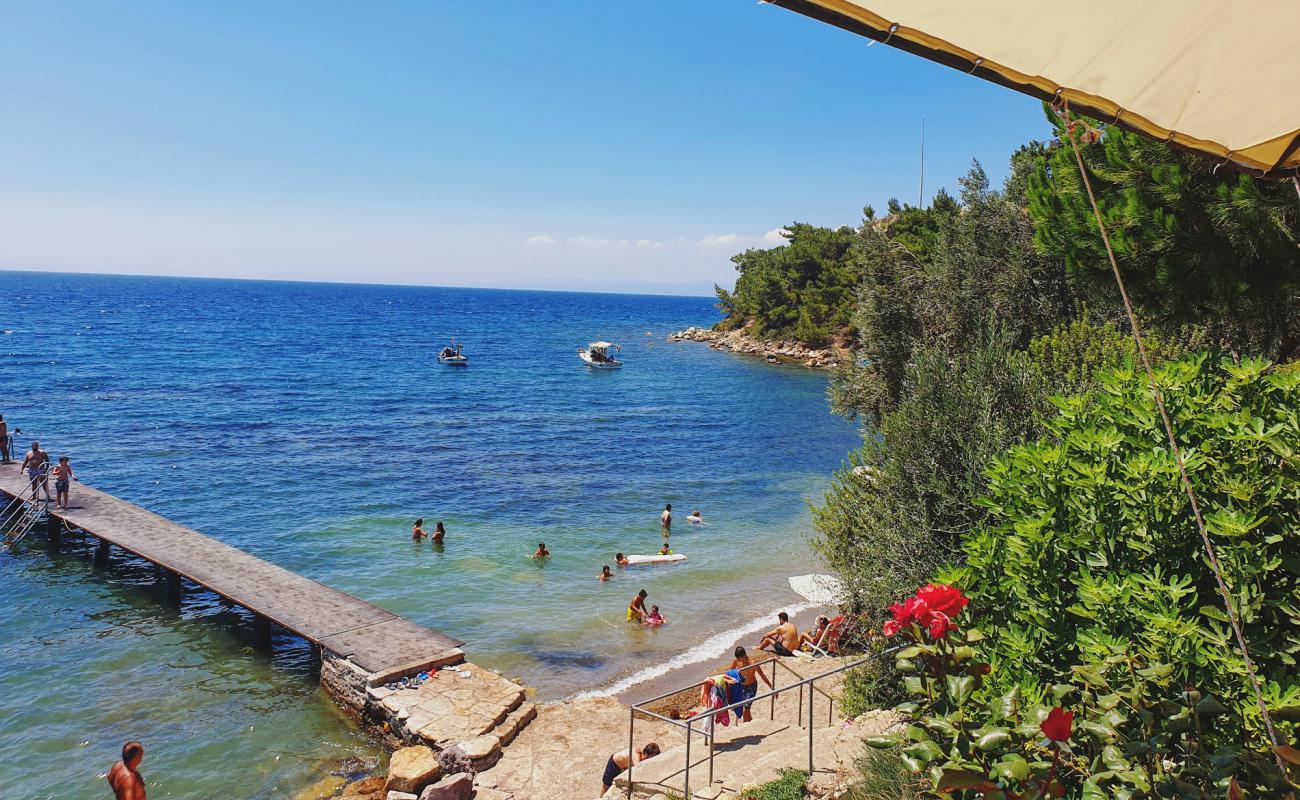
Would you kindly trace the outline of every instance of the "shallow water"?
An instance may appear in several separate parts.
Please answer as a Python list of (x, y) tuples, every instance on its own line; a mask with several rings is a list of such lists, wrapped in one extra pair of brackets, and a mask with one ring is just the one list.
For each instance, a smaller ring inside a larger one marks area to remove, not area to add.
[[(24, 446), (36, 435), (53, 455), (69, 455), (79, 478), (270, 560), (465, 640), (470, 658), (534, 685), (546, 699), (607, 686), (796, 601), (784, 578), (812, 569), (807, 504), (858, 438), (852, 426), (828, 415), (824, 375), (663, 340), (668, 332), (718, 318), (709, 299), (584, 294), (0, 273), (0, 407)], [(253, 651), (247, 619), (212, 596), (191, 593), (178, 610), (161, 605), (150, 567), (121, 558), (99, 573), (76, 548), (52, 557), (33, 536), (16, 554), (0, 554), (0, 592), (8, 599), (0, 646), (0, 740), (7, 797), (62, 797), (103, 791), (97, 781), (126, 737), (143, 738), (151, 797), (286, 797), (341, 759), (378, 755), (318, 691), (310, 649), (285, 636), (272, 657)], [(670, 546), (689, 555), (688, 564), (622, 571), (608, 584), (594, 578), (615, 553), (653, 553), (662, 543), (657, 514), (670, 501), (677, 514)], [(598, 337), (623, 344), (624, 370), (603, 374), (581, 366), (574, 349)], [(643, 586), (671, 621), (656, 631), (629, 628), (622, 620), (628, 599)], [(408, 530), (416, 515), (447, 524), (446, 546), (411, 543)], [(465, 341), (471, 367), (439, 366), (433, 356), (450, 335)], [(555, 555), (543, 564), (527, 558), (541, 539)], [(700, 507), (709, 525), (691, 529), (684, 516)]]

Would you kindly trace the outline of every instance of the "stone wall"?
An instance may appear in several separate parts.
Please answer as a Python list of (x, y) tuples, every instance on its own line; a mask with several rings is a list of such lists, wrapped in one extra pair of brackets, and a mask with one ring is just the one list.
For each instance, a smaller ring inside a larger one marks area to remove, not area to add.
[(322, 648), (321, 652), (320, 685), (333, 700), (351, 717), (359, 722), (363, 722), (366, 716), (369, 699), (367, 693), (370, 683), (371, 675), (350, 661)]

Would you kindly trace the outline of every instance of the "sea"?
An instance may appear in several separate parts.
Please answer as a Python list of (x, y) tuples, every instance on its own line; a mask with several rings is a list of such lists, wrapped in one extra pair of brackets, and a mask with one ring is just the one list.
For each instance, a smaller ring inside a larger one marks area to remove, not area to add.
[[(665, 340), (670, 332), (719, 320), (712, 298), (0, 272), (0, 409), (23, 450), (34, 437), (55, 457), (67, 455), (79, 479), (273, 562), (461, 639), (471, 660), (535, 687), (540, 701), (614, 692), (679, 665), (717, 657), (738, 631), (770, 627), (776, 610), (801, 608), (787, 577), (816, 570), (810, 509), (860, 434), (828, 411), (825, 374)], [(93, 569), (89, 546), (75, 543), (53, 554), (36, 534), (0, 559), (0, 795), (17, 800), (102, 796), (104, 774), (126, 739), (143, 740), (150, 798), (290, 798), (327, 773), (357, 772), (376, 762), (382, 751), (321, 693), (313, 648), (285, 633), (270, 652), (256, 648), (248, 615), (208, 593), (189, 591), (178, 607), (163, 602), (151, 566), (116, 553), (107, 569)], [(689, 557), (685, 564), (622, 570), (606, 583), (596, 577), (617, 553), (655, 554), (664, 542), (658, 517), (666, 502), (674, 506), (670, 548)], [(583, 366), (576, 349), (595, 339), (621, 344), (622, 371), (600, 372)], [(653, 631), (625, 624), (625, 607), (642, 587), (669, 621)], [(445, 544), (414, 543), (409, 532), (417, 516), (446, 526)], [(471, 361), (466, 369), (440, 365), (435, 354), (454, 337)], [(541, 541), (553, 555), (543, 562), (529, 558)], [(693, 527), (684, 518), (697, 509), (707, 524)]]

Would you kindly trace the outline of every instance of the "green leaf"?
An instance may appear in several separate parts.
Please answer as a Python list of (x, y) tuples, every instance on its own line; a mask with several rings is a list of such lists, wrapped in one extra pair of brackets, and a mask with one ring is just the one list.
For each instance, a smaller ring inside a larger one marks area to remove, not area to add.
[(944, 768), (937, 783), (939, 790), (946, 792), (974, 787), (989, 780), (985, 774), (966, 768)]
[(1022, 756), (1015, 755), (1008, 755), (992, 766), (990, 773), (995, 777), (1010, 780), (1021, 781), (1028, 777), (1030, 770), (1029, 765)]
[(1205, 717), (1211, 717), (1223, 714), (1228, 713), (1229, 709), (1212, 696), (1208, 695), (1195, 704), (1194, 708), (1197, 715)]
[(943, 717), (930, 717), (922, 720), (922, 725), (932, 732), (950, 738), (956, 735), (957, 731), (953, 724), (947, 719)]
[(960, 707), (964, 705), (969, 699), (976, 686), (976, 680), (974, 676), (966, 675), (945, 675), (947, 694), (954, 704)]
[(944, 757), (944, 752), (937, 744), (932, 741), (927, 740), (914, 743), (903, 748), (902, 752), (912, 756), (922, 763), (927, 763)]
[(1110, 796), (1099, 787), (1095, 778), (1090, 777), (1082, 783), (1080, 800), (1110, 800)]
[(864, 737), (863, 741), (867, 746), (878, 749), (891, 749), (897, 746), (900, 742), (900, 737), (895, 733), (890, 735)]
[(1055, 684), (1050, 687), (1050, 693), (1058, 701), (1063, 699), (1067, 696), (1075, 691), (1077, 687), (1071, 684)]
[(926, 685), (923, 678), (919, 676), (906, 676), (904, 679), (904, 689), (910, 694), (914, 695), (927, 696)]
[(990, 751), (1004, 746), (1011, 741), (1012, 737), (1010, 732), (1004, 728), (995, 728), (981, 735), (976, 742), (976, 747), (982, 751)]
[(1020, 687), (1018, 686), (1003, 694), (999, 699), (996, 712), (999, 719), (1008, 720), (1013, 720), (1018, 716), (1021, 693)]
[(1140, 676), (1157, 680), (1163, 679), (1171, 676), (1175, 668), (1170, 664), (1157, 664), (1147, 668), (1138, 670), (1135, 673)]

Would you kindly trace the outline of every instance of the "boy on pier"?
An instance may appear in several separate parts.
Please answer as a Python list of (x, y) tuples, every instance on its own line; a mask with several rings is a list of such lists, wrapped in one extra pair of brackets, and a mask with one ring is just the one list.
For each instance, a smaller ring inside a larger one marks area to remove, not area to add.
[(70, 481), (78, 479), (74, 475), (67, 456), (61, 456), (51, 473), (55, 479), (56, 499), (56, 508), (64, 510), (69, 509), (69, 493)]

